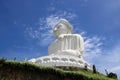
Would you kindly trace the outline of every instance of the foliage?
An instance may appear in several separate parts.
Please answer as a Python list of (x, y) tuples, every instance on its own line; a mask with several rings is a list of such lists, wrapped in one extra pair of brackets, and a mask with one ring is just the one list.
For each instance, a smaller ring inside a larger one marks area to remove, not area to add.
[(16, 58), (15, 56), (13, 60), (14, 60), (15, 62)]
[(20, 62), (12, 60), (11, 61), (9, 60), (0, 59), (0, 80), (116, 80), (114, 79), (109, 78), (104, 75), (99, 74), (95, 73), (97, 74), (94, 74), (91, 72), (85, 70), (73, 71), (67, 71), (60, 69), (52, 67), (47, 67), (39, 65), (31, 64), (33, 63), (24, 62)]
[(117, 79), (117, 74), (115, 73), (110, 72), (107, 76), (110, 78)]
[(6, 59), (4, 58), (0, 58), (0, 63), (2, 63), (6, 61)]
[(93, 65), (93, 73), (97, 73), (95, 65)]

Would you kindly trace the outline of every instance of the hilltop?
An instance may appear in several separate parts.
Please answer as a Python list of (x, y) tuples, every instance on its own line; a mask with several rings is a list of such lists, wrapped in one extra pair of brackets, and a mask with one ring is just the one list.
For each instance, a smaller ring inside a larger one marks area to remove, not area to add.
[(73, 71), (67, 70), (67, 71), (65, 70), (52, 67), (47, 67), (39, 65), (37, 65), (23, 61), (24, 62), (13, 61), (15, 60), (10, 60), (0, 59), (0, 80), (115, 80), (117, 79), (112, 79), (107, 77), (104, 75), (97, 73), (95, 74), (89, 71), (83, 70)]

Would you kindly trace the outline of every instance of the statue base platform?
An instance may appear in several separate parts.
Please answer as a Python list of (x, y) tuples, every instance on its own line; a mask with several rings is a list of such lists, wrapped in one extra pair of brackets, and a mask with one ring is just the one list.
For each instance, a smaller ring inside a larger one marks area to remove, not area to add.
[(44, 56), (39, 58), (34, 58), (28, 61), (30, 62), (41, 65), (45, 66), (49, 66), (60, 67), (58, 66), (63, 67), (61, 66), (66, 67), (64, 66), (69, 67), (67, 66), (71, 67), (84, 68), (85, 68), (86, 65), (87, 67), (87, 69), (91, 70), (91, 68), (89, 64), (81, 58), (76, 57), (72, 56), (64, 55), (58, 55), (60, 56), (56, 55), (52, 55), (48, 56)]

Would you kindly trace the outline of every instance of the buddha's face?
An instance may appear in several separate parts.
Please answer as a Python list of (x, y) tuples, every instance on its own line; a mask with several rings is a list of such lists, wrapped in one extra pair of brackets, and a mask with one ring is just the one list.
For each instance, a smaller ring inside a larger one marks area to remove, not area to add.
[(54, 31), (53, 29), (55, 37), (57, 38), (62, 34), (67, 34), (68, 32), (68, 28), (65, 24), (59, 23), (56, 27), (55, 25)]

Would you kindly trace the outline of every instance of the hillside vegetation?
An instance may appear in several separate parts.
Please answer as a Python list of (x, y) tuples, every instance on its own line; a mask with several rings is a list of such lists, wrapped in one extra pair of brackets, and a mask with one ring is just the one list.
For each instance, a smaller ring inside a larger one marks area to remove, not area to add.
[(105, 76), (97, 73), (95, 74), (94, 74), (91, 72), (85, 70), (71, 71), (70, 70), (68, 71), (52, 67), (46, 67), (38, 65), (32, 64), (33, 63), (24, 62), (20, 62), (12, 60), (10, 60), (0, 59), (0, 80), (115, 80), (117, 79), (112, 79)]

